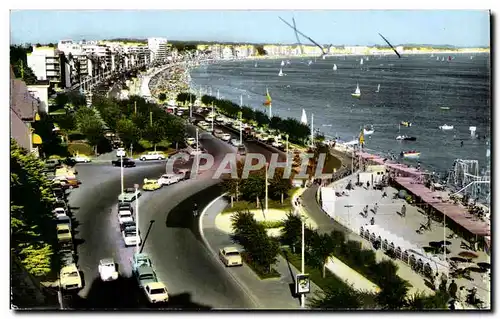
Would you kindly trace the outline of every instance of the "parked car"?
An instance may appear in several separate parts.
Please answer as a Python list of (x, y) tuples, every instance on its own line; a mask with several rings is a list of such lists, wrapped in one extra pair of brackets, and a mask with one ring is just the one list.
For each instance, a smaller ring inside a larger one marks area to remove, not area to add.
[(59, 251), (59, 259), (63, 267), (68, 266), (72, 264), (76, 264), (76, 261), (75, 254), (72, 250), (68, 249), (64, 249)]
[(61, 207), (57, 207), (53, 209), (52, 212), (56, 218), (67, 216), (67, 214), (66, 209), (65, 209)]
[(150, 179), (144, 179), (144, 183), (142, 189), (145, 191), (152, 191), (160, 189), (163, 185), (164, 184), (160, 184), (158, 180)]
[(167, 289), (165, 285), (161, 282), (153, 282), (145, 285), (143, 289), (147, 298), (150, 303), (155, 303), (168, 302), (169, 298)]
[(55, 170), (57, 168), (62, 166), (62, 164), (61, 160), (57, 159), (47, 159), (45, 162), (45, 167), (48, 169)]
[(122, 160), (123, 162), (123, 167), (135, 167), (136, 165), (135, 161), (129, 158), (125, 158), (125, 156), (121, 161), (120, 159), (114, 160), (112, 162), (112, 166), (119, 167), (122, 165)]
[(163, 160), (167, 157), (161, 152), (149, 152), (145, 154), (142, 154), (140, 158), (141, 161), (152, 160)]
[(137, 231), (137, 227), (135, 226), (128, 226), (130, 227), (125, 227), (123, 231), (122, 232), (122, 236), (126, 247), (130, 246), (134, 246), (138, 244), (140, 245), (141, 243), (140, 232)]
[(190, 145), (194, 145), (196, 143), (196, 139), (191, 137), (187, 138), (186, 139), (186, 144), (192, 146)]
[(99, 274), (102, 281), (112, 281), (118, 279), (119, 274), (118, 273), (117, 269), (116, 264), (113, 259), (109, 258), (105, 259), (101, 259), (99, 263), (98, 268)]
[(238, 154), (243, 156), (246, 155), (246, 147), (243, 145), (239, 145), (237, 150)]
[(82, 282), (80, 274), (76, 264), (72, 264), (62, 268), (60, 272), (60, 285), (63, 290), (72, 290), (81, 289), (82, 287)]
[(224, 133), (223, 131), (219, 129), (215, 129), (213, 133), (214, 136), (218, 138), (223, 138), (221, 137), (225, 134)]
[(133, 212), (133, 208), (131, 203), (129, 202), (119, 202), (117, 206), (118, 208), (118, 210), (131, 210), (129, 211)]
[[(126, 188), (123, 193), (118, 196), (118, 201), (131, 202), (135, 200), (136, 198), (136, 190), (133, 188)], [(137, 191), (137, 197), (141, 197), (141, 193), (138, 189)]]
[(237, 147), (241, 145), (240, 140), (238, 139), (231, 139), (231, 143), (232, 145)]
[(135, 221), (131, 220), (132, 221), (128, 220), (130, 221), (126, 221), (121, 224), (120, 225), (120, 231), (122, 231), (128, 227), (136, 227), (136, 225)]
[(224, 141), (229, 142), (231, 139), (231, 135), (227, 133), (223, 133), (225, 134), (222, 134), (220, 138)]
[(133, 219), (132, 212), (131, 212), (128, 210), (121, 210), (118, 212), (118, 216), (119, 224), (122, 224), (126, 222), (130, 222), (134, 221)]
[(239, 251), (236, 247), (225, 247), (219, 250), (219, 256), (223, 263), (227, 266), (242, 266), (242, 259), (241, 255)]
[(61, 215), (63, 216), (57, 216), (56, 219), (56, 226), (59, 225), (68, 225), (68, 226), (71, 230), (72, 226), (71, 218), (70, 217), (66, 215)]
[(148, 255), (144, 253), (135, 253), (131, 261), (132, 265), (132, 272), (135, 273), (139, 268), (144, 267), (153, 267), (152, 262)]
[(87, 163), (91, 162), (91, 160), (89, 156), (85, 155), (77, 155), (72, 158), (75, 162), (76, 163)]
[(170, 185), (179, 182), (181, 179), (181, 177), (175, 174), (163, 174), (158, 181), (159, 184), (164, 185)]
[(69, 226), (66, 224), (60, 224), (56, 226), (58, 243), (59, 242), (71, 242), (72, 240), (71, 230)]
[(157, 276), (155, 272), (152, 267), (142, 266), (144, 267), (137, 268), (136, 273), (135, 271), (137, 281), (139, 286), (141, 288), (150, 283), (157, 282), (158, 282)]
[(63, 177), (65, 176), (58, 177), (56, 176), (54, 180), (54, 182), (57, 182), (63, 188), (69, 189), (78, 188), (81, 183), (78, 179), (69, 177)]

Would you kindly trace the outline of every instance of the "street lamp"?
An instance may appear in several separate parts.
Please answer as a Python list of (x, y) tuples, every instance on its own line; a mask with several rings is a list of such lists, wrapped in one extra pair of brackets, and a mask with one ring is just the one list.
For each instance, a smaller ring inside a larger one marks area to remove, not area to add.
[(211, 121), (211, 129), (213, 133), (214, 130), (214, 116), (215, 118), (214, 109), (214, 105), (212, 101), (212, 111), (210, 112), (212, 112), (211, 116), (212, 114)]
[(265, 212), (266, 215), (268, 211), (268, 164), (266, 161), (265, 170)]
[[(305, 219), (307, 218), (300, 213), (300, 208), (301, 204), (298, 204), (296, 208), (296, 213), (300, 219), (301, 221), (301, 275), (305, 275)], [(301, 308), (305, 308), (305, 293), (301, 293), (300, 296), (300, 302)]]
[(120, 168), (121, 180), (121, 196), (123, 202), (124, 183), (124, 179), (123, 162), (123, 155), (124, 154), (120, 153), (120, 164), (121, 170)]
[(136, 215), (136, 219), (135, 217), (137, 236), (138, 240), (136, 242), (136, 252), (138, 255), (139, 251), (140, 242), (139, 223), (139, 205), (138, 190), (139, 186), (138, 184), (134, 184), (135, 192), (135, 199), (136, 203), (135, 207)]
[(239, 122), (240, 126), (239, 129), (240, 133), (239, 131), (240, 135), (240, 145), (242, 145), (242, 112), (239, 112), (239, 120), (240, 124)]

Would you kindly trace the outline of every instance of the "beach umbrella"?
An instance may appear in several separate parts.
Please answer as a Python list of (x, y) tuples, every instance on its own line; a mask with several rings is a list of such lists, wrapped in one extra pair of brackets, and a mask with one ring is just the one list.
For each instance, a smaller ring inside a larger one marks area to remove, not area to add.
[(454, 256), (456, 257), (452, 257), (449, 259), (456, 262), (460, 262), (464, 263), (469, 261), (468, 260), (462, 257), (460, 257)]
[(491, 269), (491, 264), (487, 262), (478, 262), (477, 265), (478, 266), (481, 268), (487, 269)]
[(398, 197), (401, 198), (406, 198), (407, 194), (408, 193), (404, 190), (400, 190), (398, 193)]
[(458, 254), (458, 255), (462, 257), (470, 259), (475, 258), (479, 257), (478, 256), (475, 252), (469, 251), (463, 251)]
[(443, 245), (440, 242), (432, 241), (430, 243), (429, 241), (429, 246), (433, 248), (439, 248)]

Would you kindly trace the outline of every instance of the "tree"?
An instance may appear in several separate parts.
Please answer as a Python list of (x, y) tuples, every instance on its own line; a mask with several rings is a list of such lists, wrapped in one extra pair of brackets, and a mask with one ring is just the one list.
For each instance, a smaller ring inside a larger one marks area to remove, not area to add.
[(408, 291), (408, 282), (404, 280), (397, 276), (392, 276), (388, 280), (379, 283), (380, 291), (377, 296), (377, 303), (385, 309), (402, 309), (406, 304), (406, 298)]
[(44, 165), (41, 161), (24, 149), (18, 146), (15, 140), (11, 139), (10, 182), (11, 217), (11, 250), (20, 260), (29, 273), (35, 276), (43, 276), (49, 273), (53, 264), (54, 245), (57, 241), (52, 216), (52, 204), (55, 199), (51, 191), (49, 182), (42, 173)]
[(254, 114), (255, 114), (255, 120), (260, 126), (264, 126), (269, 124), (270, 121), (269, 118), (264, 112), (256, 110)]
[(137, 144), (140, 139), (140, 132), (136, 125), (129, 119), (123, 118), (119, 120), (118, 121), (116, 125), (116, 131), (119, 135), (121, 139), (126, 146), (133, 144)]
[(252, 201), (263, 197), (265, 193), (265, 178), (263, 170), (250, 174), (247, 179), (244, 179), (242, 184), (241, 191), (242, 197), (246, 200)]
[(286, 214), (286, 218), (283, 222), (283, 227), (281, 233), (281, 240), (283, 244), (288, 245), (292, 248), (292, 252), (295, 253), (295, 249), (301, 240), (301, 220), (300, 215), (290, 212)]
[(238, 202), (239, 198), (239, 195), (241, 192), (242, 179), (241, 178), (244, 166), (243, 160), (242, 162), (241, 160), (236, 163), (237, 173), (238, 178), (232, 178), (231, 174), (223, 176), (223, 186), (226, 192), (228, 192), (231, 196), (232, 201), (234, 196)]
[(163, 126), (158, 125), (157, 123), (153, 123), (153, 125), (149, 125), (143, 130), (142, 135), (145, 139), (154, 145), (154, 149), (156, 152), (156, 144), (157, 144), (162, 141), (165, 137), (165, 133), (166, 133)]
[(239, 211), (231, 216), (231, 222), (233, 233), (232, 239), (245, 248), (245, 249), (249, 247), (251, 242), (252, 236), (254, 236), (257, 223), (254, 218), (252, 213), (248, 211), (243, 212)]
[(262, 45), (259, 45), (255, 47), (256, 51), (257, 51), (257, 55), (262, 56), (268, 55), (267, 54), (267, 52)]
[(309, 301), (310, 307), (318, 309), (339, 310), (345, 310), (358, 309), (362, 307), (362, 295), (359, 291), (352, 288), (352, 287), (340, 285), (334, 285), (330, 286), (322, 292), (317, 292), (311, 300)]
[(44, 157), (48, 157), (51, 155), (68, 156), (67, 148), (62, 145), (62, 141), (60, 136), (53, 130), (54, 126), (54, 122), (48, 114), (44, 113), (39, 113), (40, 119), (39, 121), (36, 121), (32, 124), (36, 134), (38, 134), (42, 139), (42, 145), (40, 146), (40, 150)]
[(327, 234), (320, 234), (316, 231), (313, 231), (312, 235), (311, 246), (309, 252), (310, 258), (307, 258), (317, 266), (322, 269), (322, 275), (324, 279), (326, 275), (326, 265), (333, 252), (334, 248), (334, 243), (331, 237)]
[(103, 125), (99, 119), (95, 117), (95, 113), (90, 109), (85, 108), (81, 108), (76, 112), (76, 117), (79, 129), (82, 134), (84, 134), (89, 145), (93, 147), (95, 153), (97, 156), (97, 145), (99, 145), (104, 138), (104, 129)]
[(58, 116), (58, 124), (61, 129), (66, 131), (70, 131), (75, 129), (77, 125), (76, 118), (74, 114), (63, 114)]
[(270, 197), (274, 199), (278, 199), (285, 195), (286, 194), (288, 194), (288, 192), (292, 187), (292, 183), (290, 178), (285, 178), (283, 177), (284, 173), (284, 168), (280, 167), (275, 170), (275, 173), (273, 177), (273, 178), (269, 180), (269, 189)]
[(416, 292), (407, 298), (406, 305), (405, 309), (411, 310), (440, 309), (448, 309), (448, 300), (451, 298), (447, 292), (438, 291), (431, 295), (426, 295), (420, 292)]
[(330, 234), (330, 236), (332, 239), (334, 246), (334, 252), (338, 253), (341, 252), (341, 246), (342, 248), (345, 243), (346, 239), (344, 232), (336, 230), (333, 230)]
[(164, 101), (165, 101), (167, 97), (165, 93), (161, 93), (158, 95), (158, 99), (163, 102)]
[(12, 65), (14, 74), (16, 78), (20, 78), (28, 85), (34, 84), (37, 82), (37, 78), (33, 71), (26, 63), (21, 60), (20, 60), (18, 61), (17, 61)]

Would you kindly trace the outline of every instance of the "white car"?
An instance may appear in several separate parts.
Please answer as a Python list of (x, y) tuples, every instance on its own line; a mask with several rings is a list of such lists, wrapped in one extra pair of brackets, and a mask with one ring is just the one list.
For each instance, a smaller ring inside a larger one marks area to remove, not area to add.
[(126, 227), (122, 232), (122, 236), (126, 247), (130, 246), (134, 246), (138, 244), (139, 244), (140, 246), (141, 242), (140, 234), (137, 233), (137, 228), (134, 226), (129, 226), (131, 227)]
[(148, 152), (148, 153), (141, 155), (140, 159), (141, 161), (150, 160), (163, 160), (165, 159), (165, 155), (161, 152)]
[(239, 139), (231, 139), (231, 144), (237, 147), (241, 145), (239, 144), (241, 144)]
[(64, 217), (67, 216), (66, 211), (65, 209), (61, 207), (58, 207), (56, 208), (52, 211), (54, 215), (56, 218), (56, 219), (60, 217)]
[(278, 148), (282, 147), (283, 145), (283, 143), (278, 140), (274, 140), (276, 141), (273, 141), (272, 146)]
[(91, 162), (91, 160), (88, 156), (84, 155), (77, 155), (73, 157), (73, 160), (77, 163), (87, 163)]
[(168, 302), (169, 298), (167, 289), (165, 285), (161, 282), (154, 282), (146, 284), (143, 288), (145, 295), (150, 303), (153, 303)]
[(195, 150), (197, 149), (194, 149), (190, 151), (189, 154), (190, 156), (194, 156), (203, 154), (203, 151), (201, 149)]
[(118, 273), (116, 265), (113, 259), (107, 258), (109, 259), (101, 259), (99, 263), (98, 270), (102, 281), (112, 281), (118, 279)]
[(164, 174), (158, 179), (158, 183), (162, 185), (169, 185), (174, 184), (180, 181), (181, 179), (181, 177), (174, 174)]
[(191, 137), (186, 139), (186, 144), (192, 146), (190, 145), (194, 145), (196, 143), (196, 139)]
[(231, 139), (231, 135), (227, 133), (223, 133), (221, 136), (221, 139), (224, 141), (229, 142)]
[(122, 224), (126, 222), (132, 222), (133, 220), (132, 212), (129, 210), (120, 210), (118, 213), (118, 215), (119, 223)]

